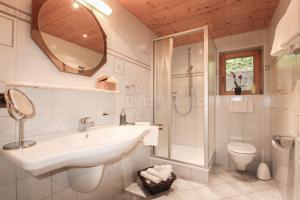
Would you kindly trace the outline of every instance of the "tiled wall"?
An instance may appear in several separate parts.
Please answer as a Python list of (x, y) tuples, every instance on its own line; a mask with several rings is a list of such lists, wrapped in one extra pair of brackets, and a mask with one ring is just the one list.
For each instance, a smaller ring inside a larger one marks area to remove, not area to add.
[[(272, 148), (271, 156), (273, 167), (273, 175), (277, 185), (284, 199), (291, 200), (298, 200), (300, 197), (300, 154), (300, 144), (299, 140), (300, 132), (300, 89), (299, 85), (300, 75), (300, 53), (297, 54), (287, 55), (277, 58), (271, 57), (270, 74), (271, 107), (271, 116), (272, 130), (271, 128), (272, 135), (285, 135), (295, 137), (296, 139), (295, 147), (289, 152), (282, 152)], [(289, 4), (290, 0), (281, 0), (273, 17), (269, 31), (269, 51), (271, 49), (276, 27), (280, 19), (285, 12)]]
[[(80, 117), (89, 116), (99, 125), (108, 124), (117, 124), (121, 108), (126, 108), (129, 121), (150, 121), (150, 81), (151, 49), (153, 34), (132, 15), (115, 1), (112, 15), (108, 17), (96, 14), (108, 38), (108, 62), (92, 77), (86, 77), (59, 72), (56, 68), (34, 43), (30, 36), (30, 22), (31, 0), (1, 0), (0, 5), (0, 19), (9, 19), (0, 24), (0, 29), (11, 30), (11, 35), (7, 36), (1, 31), (0, 36), (6, 43), (0, 40), (0, 80), (23, 81), (52, 84), (94, 87), (97, 77), (103, 75), (112, 75), (118, 79), (118, 86), (119, 94), (106, 94), (91, 92), (48, 89), (37, 89), (19, 88), (27, 94), (33, 101), (37, 110), (37, 115), (25, 123), (25, 137), (32, 137), (52, 134), (57, 132), (74, 131), (78, 128), (78, 121)], [(11, 200), (19, 200), (66, 199), (70, 200), (85, 199), (89, 200), (102, 198), (107, 200), (116, 198), (133, 179), (136, 171), (149, 165), (149, 148), (139, 147), (132, 155), (106, 167), (103, 179), (95, 192), (88, 194), (80, 194), (71, 190), (68, 184), (64, 170), (56, 171), (39, 178), (34, 177), (19, 169), (0, 156), (0, 199)], [(0, 109), (0, 140), (1, 144), (14, 140), (17, 131), (15, 122), (9, 117), (5, 109)], [(103, 117), (103, 112), (113, 113)], [(5, 88), (2, 84), (0, 89), (1, 93)]]
[(190, 100), (188, 96), (188, 83), (189, 79), (187, 75), (188, 63), (188, 48), (191, 48), (191, 55), (190, 64), (193, 65), (192, 74), (192, 110), (190, 114), (183, 116), (175, 112), (174, 105), (172, 105), (172, 110), (173, 124), (171, 135), (172, 133), (172, 144), (181, 145), (187, 145), (189, 146), (203, 148), (204, 116), (204, 110), (203, 97), (204, 93), (203, 66), (203, 43), (197, 43), (195, 44), (182, 46), (174, 48), (173, 54), (172, 65), (172, 92), (177, 92), (176, 99), (176, 106), (179, 112), (185, 113), (189, 108), (190, 104)]
[[(230, 98), (237, 98), (233, 96), (226, 96), (218, 95), (216, 103), (216, 163), (227, 167), (234, 168), (234, 163), (230, 161), (226, 146), (230, 141), (234, 140), (247, 141), (255, 145), (258, 151), (255, 161), (249, 166), (251, 170), (255, 170), (258, 162), (262, 156), (262, 150), (265, 150), (265, 157), (268, 162), (270, 159), (270, 148), (271, 150), (270, 141), (270, 98), (268, 94), (268, 85), (269, 71), (265, 69), (264, 76), (264, 95), (250, 95), (242, 96), (241, 98), (246, 100), (248, 99), (254, 102), (254, 112), (246, 113), (229, 113), (229, 106)], [(265, 29), (216, 39), (215, 42), (219, 53), (224, 52), (255, 47), (264, 47), (266, 50), (268, 43), (268, 30)], [(268, 54), (264, 49), (264, 64), (268, 64)]]
[[(251, 165), (249, 165), (249, 170), (256, 170), (257, 163), (262, 159), (262, 151), (265, 150), (265, 160), (268, 161), (270, 160), (270, 134), (271, 136), (270, 127), (270, 97), (266, 95), (247, 95), (238, 97), (234, 96), (218, 96), (216, 104), (216, 124), (217, 122), (216, 130), (216, 163), (227, 167), (233, 169), (236, 167), (233, 161), (230, 161), (226, 146), (231, 141), (243, 141), (248, 142), (254, 145), (257, 150), (257, 154), (255, 159)], [(247, 113), (241, 113), (229, 112), (229, 107), (230, 101), (236, 101), (239, 100), (248, 100), (253, 102), (254, 106), (254, 111)]]
[(278, 62), (271, 66), (271, 93), (272, 91), (271, 100), (271, 113), (272, 127), (271, 129), (272, 135), (282, 135), (291, 136), (296, 138), (296, 148), (294, 148), (289, 152), (282, 152), (273, 148), (272, 153), (273, 171), (273, 175), (280, 190), (285, 199), (300, 199), (300, 181), (299, 177), (300, 169), (300, 162), (299, 158), (300, 152), (299, 148), (300, 144), (299, 135), (300, 137), (300, 89), (299, 85), (300, 77), (300, 54), (297, 55), (287, 55), (280, 58)]
[[(300, 97), (299, 92), (300, 66), (300, 55), (287, 55), (280, 58), (276, 61), (274, 57), (274, 63), (271, 67), (271, 77), (270, 82), (271, 86), (272, 124), (272, 135), (286, 135), (298, 138), (299, 135), (299, 127), (300, 123), (298, 119), (300, 111), (300, 105), (299, 101)], [(297, 138), (295, 146), (295, 150), (288, 152), (280, 152), (273, 149), (272, 153), (273, 169), (274, 177), (282, 195), (286, 199), (300, 199), (299, 189), (300, 187), (299, 174), (300, 165), (299, 156), (300, 153), (299, 148), (300, 144)], [(274, 16), (270, 30), (270, 46), (272, 43), (275, 28), (280, 18), (283, 14), (288, 5), (289, 0), (281, 0)]]

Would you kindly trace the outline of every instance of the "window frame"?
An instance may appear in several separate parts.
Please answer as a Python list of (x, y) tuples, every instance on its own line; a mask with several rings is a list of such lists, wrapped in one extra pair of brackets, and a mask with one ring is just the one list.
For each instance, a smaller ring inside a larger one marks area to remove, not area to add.
[(262, 94), (263, 88), (262, 89), (263, 77), (263, 72), (261, 58), (261, 49), (256, 49), (252, 50), (244, 50), (232, 53), (224, 53), (220, 54), (219, 59), (219, 95), (235, 95), (234, 91), (226, 91), (226, 60), (229, 59), (237, 58), (250, 57), (248, 56), (254, 57), (254, 62), (253, 81), (253, 85), (254, 83), (256, 89), (255, 94), (254, 92), (253, 94), (251, 90), (242, 91), (242, 95), (249, 95), (254, 94), (252, 95), (258, 94)]

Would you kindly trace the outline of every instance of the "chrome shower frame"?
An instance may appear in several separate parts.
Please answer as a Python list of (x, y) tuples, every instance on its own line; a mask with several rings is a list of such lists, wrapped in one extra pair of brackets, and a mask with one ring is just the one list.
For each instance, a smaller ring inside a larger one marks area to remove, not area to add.
[[(210, 158), (209, 153), (209, 123), (208, 125), (209, 119), (209, 84), (208, 86), (209, 80), (209, 71), (208, 67), (209, 65), (209, 61), (208, 57), (209, 55), (208, 51), (209, 47), (209, 32), (208, 25), (207, 25), (193, 29), (165, 36), (157, 38), (153, 40), (153, 57), (152, 64), (153, 62), (152, 73), (152, 106), (153, 104), (152, 113), (152, 120), (155, 124), (155, 103), (156, 99), (155, 84), (155, 42), (163, 39), (179, 37), (180, 36), (188, 35), (199, 32), (204, 32), (204, 83), (205, 81), (204, 88), (204, 116), (205, 114), (204, 121), (204, 166), (181, 161), (172, 159), (171, 156), (171, 135), (172, 134), (168, 133), (168, 158), (162, 157), (155, 155), (155, 148), (153, 148), (152, 156), (156, 158), (165, 159), (178, 163), (186, 164), (202, 168), (209, 169), (213, 162), (215, 154)], [(171, 121), (167, 126), (171, 127)], [(171, 112), (169, 114), (171, 120)], [(215, 148), (214, 151), (215, 153)]]

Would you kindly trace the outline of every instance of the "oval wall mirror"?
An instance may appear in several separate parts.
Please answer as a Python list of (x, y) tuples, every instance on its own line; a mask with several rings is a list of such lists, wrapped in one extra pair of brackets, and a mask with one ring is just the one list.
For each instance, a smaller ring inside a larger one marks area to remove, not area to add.
[(106, 36), (95, 15), (87, 8), (79, 3), (75, 0), (34, 0), (32, 4), (32, 38), (57, 67), (60, 71), (88, 76), (92, 76), (100, 67), (106, 63), (106, 53), (107, 49)]

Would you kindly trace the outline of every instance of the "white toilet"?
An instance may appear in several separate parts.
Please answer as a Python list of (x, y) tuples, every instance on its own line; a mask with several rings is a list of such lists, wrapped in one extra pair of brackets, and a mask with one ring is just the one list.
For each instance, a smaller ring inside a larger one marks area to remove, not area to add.
[(230, 142), (227, 146), (227, 150), (229, 154), (232, 159), (236, 164), (237, 168), (237, 170), (241, 171), (245, 171), (246, 170), (246, 166), (253, 160), (256, 155), (256, 148), (252, 144), (239, 142)]

